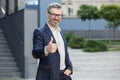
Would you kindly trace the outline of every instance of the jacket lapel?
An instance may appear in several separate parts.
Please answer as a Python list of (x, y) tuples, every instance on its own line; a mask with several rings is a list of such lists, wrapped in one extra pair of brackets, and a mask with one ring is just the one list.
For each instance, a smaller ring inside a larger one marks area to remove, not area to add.
[(46, 33), (49, 35), (49, 39), (51, 37), (53, 37), (53, 43), (56, 43), (55, 39), (50, 29), (46, 23), (45, 26), (44, 25)]

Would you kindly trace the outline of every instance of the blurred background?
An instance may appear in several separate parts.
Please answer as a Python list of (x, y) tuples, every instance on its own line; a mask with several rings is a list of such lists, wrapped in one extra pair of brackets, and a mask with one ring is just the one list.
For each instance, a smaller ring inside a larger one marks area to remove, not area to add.
[[(120, 5), (120, 0), (0, 0), (0, 77), (19, 77), (27, 79), (35, 77), (37, 72), (38, 60), (33, 59), (32, 54), (31, 56), (32, 48), (32, 42), (33, 32), (35, 28), (43, 26), (46, 21), (47, 23), (46, 10), (46, 9), (49, 3), (54, 2), (58, 2), (62, 4), (63, 12), (63, 18), (60, 24), (60, 26), (65, 34), (71, 32), (76, 36), (81, 36), (91, 40), (110, 40), (108, 39), (115, 40), (120, 40), (120, 25), (116, 26), (109, 27), (108, 22), (115, 22), (113, 20), (120, 20), (119, 15), (120, 17), (120, 14), (114, 16), (118, 16), (116, 17), (112, 17), (112, 21), (110, 20), (105, 18), (104, 16), (94, 17), (90, 17), (93, 13), (83, 19), (84, 15), (80, 15), (83, 14), (78, 12), (82, 10), (81, 9), (80, 6), (84, 4), (87, 5), (91, 5), (96, 7), (97, 12), (102, 10), (101, 6), (104, 4), (107, 5), (107, 4), (111, 5), (114, 4), (118, 6)], [(87, 10), (90, 11), (89, 7)], [(111, 12), (111, 17), (112, 15), (112, 13)]]

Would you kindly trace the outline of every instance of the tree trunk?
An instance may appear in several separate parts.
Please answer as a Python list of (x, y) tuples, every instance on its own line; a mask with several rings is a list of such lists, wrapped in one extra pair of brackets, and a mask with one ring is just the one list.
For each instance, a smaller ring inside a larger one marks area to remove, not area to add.
[(113, 28), (113, 40), (115, 40), (115, 28)]
[(91, 31), (90, 27), (91, 25), (91, 21), (89, 19), (89, 27), (88, 34), (90, 40), (91, 38)]

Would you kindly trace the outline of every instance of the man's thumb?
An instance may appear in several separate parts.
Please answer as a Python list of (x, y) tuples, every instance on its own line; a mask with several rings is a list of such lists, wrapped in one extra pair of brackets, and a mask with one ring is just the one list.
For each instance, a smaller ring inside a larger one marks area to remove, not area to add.
[(50, 40), (49, 44), (52, 44), (53, 42), (53, 37), (51, 37)]

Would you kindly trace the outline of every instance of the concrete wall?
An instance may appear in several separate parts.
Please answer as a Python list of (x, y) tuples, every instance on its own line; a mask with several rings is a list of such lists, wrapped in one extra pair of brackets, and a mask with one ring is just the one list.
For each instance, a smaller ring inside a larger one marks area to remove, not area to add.
[(25, 59), (25, 77), (28, 78), (34, 77), (33, 78), (35, 77), (37, 72), (36, 73), (37, 69), (37, 60), (35, 60), (32, 56), (32, 44), (33, 32), (36, 27), (37, 29), (37, 10), (35, 10), (25, 9), (25, 20), (24, 18), (25, 22), (24, 33), (24, 35), (25, 33), (24, 38), (25, 45), (24, 43), (25, 48), (24, 51), (25, 55), (24, 53)]

